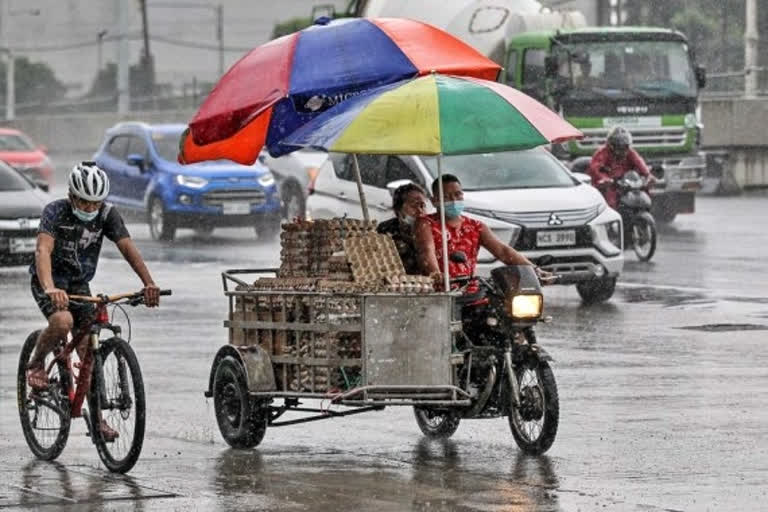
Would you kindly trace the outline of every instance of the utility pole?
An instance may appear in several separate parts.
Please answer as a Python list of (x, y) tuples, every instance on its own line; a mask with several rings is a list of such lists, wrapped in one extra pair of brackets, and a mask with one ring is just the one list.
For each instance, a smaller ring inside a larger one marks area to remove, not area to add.
[(101, 71), (103, 64), (102, 52), (103, 38), (109, 32), (105, 29), (98, 31), (97, 34), (97, 73)]
[(223, 32), (223, 8), (221, 4), (216, 5), (217, 30), (218, 54), (218, 73), (219, 77), (223, 76), (224, 72), (224, 55)]
[(118, 59), (117, 79), (118, 111), (119, 114), (127, 114), (130, 108), (129, 62), (129, 50), (127, 37), (128, 19), (128, 0), (115, 0), (117, 3), (117, 9), (118, 13), (117, 22), (118, 43), (117, 47)]
[(758, 50), (759, 40), (758, 23), (757, 0), (746, 0), (746, 15), (745, 40), (745, 95), (752, 98), (756, 95), (758, 87)]
[(8, 36), (10, 9), (9, 0), (2, 0), (2, 5), (0, 11), (0, 34), (2, 38), (3, 49), (6, 55), (6, 120), (11, 121), (15, 119), (15, 66), (14, 57), (10, 45), (10, 39)]

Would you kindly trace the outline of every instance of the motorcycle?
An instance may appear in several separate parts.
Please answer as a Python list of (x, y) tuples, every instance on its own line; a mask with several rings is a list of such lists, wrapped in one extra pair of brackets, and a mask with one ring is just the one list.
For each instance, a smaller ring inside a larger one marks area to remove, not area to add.
[[(621, 216), (624, 229), (624, 248), (632, 248), (640, 261), (650, 261), (655, 252), (657, 244), (657, 232), (655, 220), (650, 212), (652, 203), (651, 198), (647, 191), (648, 181), (635, 171), (630, 171), (613, 181), (619, 193), (619, 202), (618, 211)], [(659, 175), (662, 171), (654, 168), (654, 174), (660, 179)], [(602, 169), (603, 173), (608, 170)]]
[[(540, 281), (532, 266), (507, 266), (493, 269), (490, 279), (475, 276), (453, 279), (452, 282), (461, 286), (475, 279), (481, 291), (476, 295), (462, 297), (457, 306), (460, 310), (462, 328), (454, 340), (454, 353), (463, 356), (463, 362), (458, 368), (458, 386), (468, 391), (472, 399), (472, 406), (464, 408), (415, 407), (416, 420), (423, 433), (428, 437), (447, 438), (455, 432), (461, 419), (482, 419), (506, 416), (514, 439), (523, 452), (533, 454), (545, 453), (553, 443), (557, 433), (559, 417), (559, 401), (556, 381), (549, 363), (552, 359), (537, 342), (534, 326), (542, 319), (543, 300)], [(453, 261), (462, 261), (462, 253), (449, 255)]]

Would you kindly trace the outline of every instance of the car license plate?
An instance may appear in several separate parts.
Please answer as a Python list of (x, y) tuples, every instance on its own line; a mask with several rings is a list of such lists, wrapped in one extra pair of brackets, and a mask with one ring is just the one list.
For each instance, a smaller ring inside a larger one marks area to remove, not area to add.
[(565, 246), (572, 246), (576, 244), (576, 234), (575, 230), (554, 230), (550, 231), (541, 231), (537, 232), (537, 246), (540, 247)]
[(223, 214), (228, 215), (237, 215), (250, 214), (250, 203), (246, 202), (223, 202)]
[(10, 238), (10, 253), (30, 253), (35, 251), (36, 247), (36, 238)]

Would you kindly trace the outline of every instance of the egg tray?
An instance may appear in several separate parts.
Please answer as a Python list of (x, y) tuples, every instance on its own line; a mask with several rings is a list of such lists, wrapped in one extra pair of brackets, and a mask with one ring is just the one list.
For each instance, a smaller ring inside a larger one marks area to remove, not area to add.
[(371, 233), (360, 237), (349, 238), (344, 241), (344, 248), (355, 282), (368, 284), (374, 286), (382, 286), (386, 277), (406, 275), (402, 262), (392, 239), (387, 235)]

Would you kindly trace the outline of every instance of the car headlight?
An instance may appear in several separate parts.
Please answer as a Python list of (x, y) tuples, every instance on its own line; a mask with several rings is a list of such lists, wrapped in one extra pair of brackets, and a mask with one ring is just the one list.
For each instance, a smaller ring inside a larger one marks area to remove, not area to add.
[(684, 116), (684, 124), (686, 128), (692, 128), (696, 127), (698, 121), (696, 116), (694, 113), (690, 113)]
[(594, 243), (600, 251), (609, 256), (616, 256), (622, 252), (623, 237), (622, 234), (622, 225), (620, 220), (615, 220), (604, 223), (592, 225), (591, 228), (592, 230)]
[(208, 181), (204, 178), (193, 176), (186, 176), (180, 174), (176, 176), (176, 182), (180, 185), (192, 188), (198, 189), (203, 187), (207, 185)]
[(274, 176), (270, 173), (267, 173), (258, 178), (258, 182), (261, 186), (266, 187), (273, 185), (275, 182)]
[(543, 307), (543, 297), (539, 294), (523, 294), (513, 296), (508, 302), (508, 309), (511, 316), (515, 319), (520, 319), (527, 320), (539, 318), (541, 316)]

